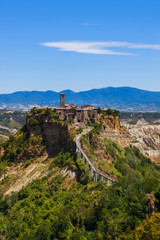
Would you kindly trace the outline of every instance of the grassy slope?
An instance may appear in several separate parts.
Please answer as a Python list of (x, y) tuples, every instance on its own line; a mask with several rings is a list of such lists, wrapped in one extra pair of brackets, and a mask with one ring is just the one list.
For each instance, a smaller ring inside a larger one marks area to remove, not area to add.
[(154, 124), (154, 122), (159, 120), (160, 118), (160, 113), (158, 112), (120, 112), (121, 121), (122, 120), (130, 120), (130, 122), (127, 122), (134, 125), (134, 123), (135, 125), (137, 121), (141, 119), (146, 119), (144, 120), (151, 124)]
[(0, 110), (0, 132), (1, 136), (0, 139), (0, 143), (4, 142), (6, 139), (6, 137), (9, 137), (12, 133), (13, 135), (13, 128), (15, 131), (15, 129), (17, 130), (21, 128), (22, 128), (26, 121), (26, 113), (22, 112), (2, 110)]

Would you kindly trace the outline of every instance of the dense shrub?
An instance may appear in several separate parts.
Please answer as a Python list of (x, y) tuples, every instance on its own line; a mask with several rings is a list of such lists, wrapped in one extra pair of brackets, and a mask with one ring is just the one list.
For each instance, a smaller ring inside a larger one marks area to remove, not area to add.
[(63, 167), (67, 164), (67, 160), (71, 157), (71, 154), (67, 152), (65, 153), (63, 153), (62, 152), (58, 154), (53, 160), (51, 164), (51, 169), (53, 167), (57, 167), (55, 166), (59, 167)]
[(28, 146), (29, 142), (28, 132), (27, 131), (20, 135), (15, 136), (11, 135), (8, 141), (7, 141), (1, 145), (1, 148), (3, 148), (4, 152), (0, 160), (3, 161), (14, 162), (15, 157), (19, 154)]
[[(104, 184), (91, 182), (85, 173), (80, 181), (68, 186), (68, 180), (62, 175), (50, 176), (35, 181), (19, 191), (19, 193), (4, 198), (0, 197), (0, 236), (9, 240), (14, 239), (76, 239), (125, 239), (129, 238), (129, 234), (133, 235), (132, 230), (137, 229), (138, 226), (148, 213), (148, 201), (147, 194), (154, 193), (158, 205), (160, 201), (160, 196), (158, 188), (160, 188), (160, 174), (155, 165), (148, 161), (147, 164), (141, 165), (141, 160), (137, 158), (134, 154), (135, 149), (124, 149), (114, 145), (115, 151), (115, 155), (117, 159), (114, 164), (117, 169), (122, 173), (123, 177), (119, 178), (118, 182), (108, 188)], [(74, 162), (74, 157), (69, 153), (61, 153), (53, 159), (51, 167), (54, 171), (54, 167), (64, 167), (66, 168), (68, 161)], [(83, 167), (78, 160), (79, 171), (83, 173)]]

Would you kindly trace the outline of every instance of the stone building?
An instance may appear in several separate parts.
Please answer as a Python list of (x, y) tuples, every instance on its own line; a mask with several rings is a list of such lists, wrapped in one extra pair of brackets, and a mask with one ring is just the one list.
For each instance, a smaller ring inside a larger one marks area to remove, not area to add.
[(72, 122), (73, 123), (79, 122), (83, 122), (87, 120), (92, 121), (90, 122), (95, 123), (97, 119), (98, 115), (97, 109), (90, 105), (83, 105), (80, 107), (79, 107), (74, 104), (65, 104), (65, 95), (66, 94), (62, 93), (60, 95), (60, 106), (54, 107), (54, 111), (58, 114), (60, 119), (64, 120), (68, 120)]

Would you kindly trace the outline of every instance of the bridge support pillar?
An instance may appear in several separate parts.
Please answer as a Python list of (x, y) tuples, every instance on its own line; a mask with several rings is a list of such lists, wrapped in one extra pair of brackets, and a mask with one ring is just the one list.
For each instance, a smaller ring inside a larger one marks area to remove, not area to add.
[(89, 170), (88, 169), (88, 163), (85, 158), (85, 171)]
[(77, 156), (79, 160), (81, 158), (81, 154), (78, 148), (77, 152)]
[(95, 171), (93, 171), (93, 177), (94, 175), (93, 181), (95, 182), (96, 181), (95, 176)]
[(109, 181), (106, 177), (105, 179), (105, 183), (108, 187), (110, 185)]
[(81, 157), (81, 164), (83, 164), (83, 157)]
[(97, 182), (97, 174), (98, 173), (94, 172), (94, 181)]
[(99, 173), (99, 177), (98, 178), (100, 183), (101, 181), (101, 175)]
[(89, 176), (91, 179), (92, 175), (92, 169), (90, 165), (89, 166)]
[(104, 176), (100, 175), (100, 182), (103, 182), (103, 177)]

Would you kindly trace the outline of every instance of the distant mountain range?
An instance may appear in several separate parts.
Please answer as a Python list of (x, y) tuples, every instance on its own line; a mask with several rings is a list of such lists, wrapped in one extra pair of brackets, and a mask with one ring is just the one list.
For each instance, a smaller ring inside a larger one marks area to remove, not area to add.
[[(143, 90), (138, 89), (129, 87), (106, 87), (108, 88), (94, 89), (88, 91), (74, 92), (70, 90), (66, 90), (62, 91), (66, 94), (66, 103), (73, 103), (79, 106), (85, 104), (90, 104), (96, 107), (107, 108), (118, 109), (122, 111), (156, 111), (160, 112), (160, 92), (155, 92)], [(28, 110), (36, 106), (56, 106), (60, 104), (59, 97), (60, 99), (60, 92), (48, 91), (44, 92), (40, 91), (22, 91), (9, 94), (0, 94), (0, 109), (23, 110)]]

